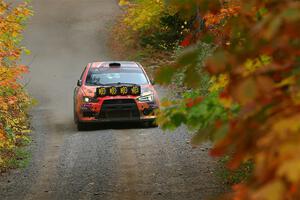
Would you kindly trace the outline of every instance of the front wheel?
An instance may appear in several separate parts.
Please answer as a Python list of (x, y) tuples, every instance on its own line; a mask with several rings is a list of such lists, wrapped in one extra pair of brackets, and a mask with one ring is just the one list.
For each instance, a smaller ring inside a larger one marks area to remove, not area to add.
[(77, 122), (77, 129), (78, 131), (82, 131), (86, 130), (87, 126), (85, 123), (81, 122)]
[(153, 128), (158, 127), (158, 126), (155, 120), (150, 120), (152, 121), (147, 121), (143, 122), (144, 127), (149, 128)]

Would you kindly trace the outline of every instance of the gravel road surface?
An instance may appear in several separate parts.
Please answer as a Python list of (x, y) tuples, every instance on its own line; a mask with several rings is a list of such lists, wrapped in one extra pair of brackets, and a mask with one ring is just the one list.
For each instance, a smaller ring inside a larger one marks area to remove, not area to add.
[[(32, 200), (55, 199), (112, 199), (133, 200), (137, 199), (146, 200), (151, 199), (155, 200), (170, 199), (181, 200), (186, 199), (197, 200), (206, 199), (219, 193), (222, 189), (215, 176), (214, 169), (217, 163), (208, 156), (209, 144), (193, 150), (188, 142), (190, 137), (183, 127), (173, 133), (165, 133), (158, 128), (145, 129), (136, 124), (111, 124), (95, 127), (85, 132), (77, 132), (73, 122), (72, 101), (73, 89), (86, 63), (92, 61), (107, 60), (111, 59), (108, 54), (107, 39), (109, 35), (109, 28), (120, 11), (117, 2), (113, 0), (33, 0), (35, 15), (31, 20), (26, 32), (25, 45), (32, 51), (32, 55), (24, 59), (24, 64), (30, 65), (31, 72), (25, 81), (29, 82), (28, 90), (40, 103), (32, 110), (33, 140), (30, 150), (32, 157), (29, 166), (24, 169), (15, 170), (0, 177), (0, 199), (16, 200), (21, 199)], [(163, 90), (159, 88), (160, 94), (164, 94)]]

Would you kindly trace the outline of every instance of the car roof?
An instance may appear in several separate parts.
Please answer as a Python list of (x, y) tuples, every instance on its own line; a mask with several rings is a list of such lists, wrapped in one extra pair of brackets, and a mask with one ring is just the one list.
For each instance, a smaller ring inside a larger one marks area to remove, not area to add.
[(129, 61), (104, 61), (102, 62), (95, 62), (89, 63), (89, 66), (93, 68), (105, 67), (109, 67), (111, 63), (112, 64), (120, 64), (121, 69), (122, 67), (131, 68), (141, 68), (141, 67), (137, 62)]

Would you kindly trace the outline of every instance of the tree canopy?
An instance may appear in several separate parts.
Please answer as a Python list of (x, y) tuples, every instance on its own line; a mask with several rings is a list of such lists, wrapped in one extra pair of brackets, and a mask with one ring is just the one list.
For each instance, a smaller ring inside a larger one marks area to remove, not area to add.
[[(300, 199), (300, 175), (300, 127), (299, 123), (300, 115), (300, 36), (300, 2), (295, 0), (269, 0), (265, 1), (249, 0), (214, 1), (204, 0), (170, 0), (166, 2), (190, 14), (198, 10), (205, 22), (205, 26), (200, 32), (194, 33), (187, 41), (189, 47), (179, 56), (176, 62), (160, 69), (157, 76), (158, 83), (169, 84), (177, 73), (184, 73), (184, 85), (192, 91), (177, 102), (166, 101), (159, 122), (163, 127), (175, 127), (185, 123), (197, 131), (194, 141), (201, 141), (205, 139), (212, 139), (216, 142), (210, 155), (217, 156), (228, 154), (232, 155), (228, 168), (235, 169), (245, 161), (250, 159), (254, 161), (255, 167), (253, 174), (248, 182), (238, 184), (233, 187), (234, 191), (229, 198), (234, 199)], [(215, 87), (218, 91), (216, 96), (215, 91), (205, 96), (199, 92), (203, 71), (224, 83), (224, 75), (228, 81), (220, 87), (214, 86), (219, 83), (213, 82), (211, 87)], [(203, 60), (199, 59), (199, 54), (204, 51), (199, 43), (204, 43), (215, 46), (214, 52)]]

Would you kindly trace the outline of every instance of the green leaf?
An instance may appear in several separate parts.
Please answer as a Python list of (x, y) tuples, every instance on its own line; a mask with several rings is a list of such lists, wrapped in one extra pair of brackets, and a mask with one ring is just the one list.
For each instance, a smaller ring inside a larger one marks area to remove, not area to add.
[(32, 52), (28, 49), (24, 47), (23, 46), (23, 50), (26, 55), (30, 55), (31, 53)]
[(267, 65), (271, 63), (272, 59), (270, 56), (266, 55), (262, 55), (261, 54), (260, 59), (263, 65)]
[(173, 77), (176, 72), (176, 71), (173, 67), (169, 66), (167, 66), (160, 68), (156, 73), (155, 80), (157, 83), (162, 84), (170, 83)]
[(186, 123), (186, 118), (185, 114), (178, 112), (177, 112), (171, 116), (171, 119), (173, 123), (176, 127), (180, 126), (182, 124)]
[(295, 21), (300, 19), (300, 13), (298, 8), (289, 8), (285, 10), (284, 10), (282, 14), (283, 18), (289, 21)]

